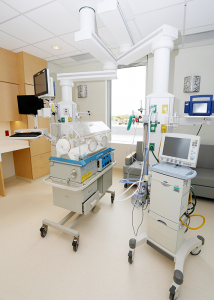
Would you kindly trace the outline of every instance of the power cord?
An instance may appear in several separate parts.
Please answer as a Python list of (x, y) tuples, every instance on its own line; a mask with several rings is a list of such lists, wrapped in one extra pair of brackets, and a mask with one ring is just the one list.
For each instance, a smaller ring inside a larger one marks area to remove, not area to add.
[(141, 222), (138, 227), (135, 233), (134, 223), (133, 225), (134, 221), (134, 212), (135, 206), (133, 206), (132, 215), (132, 225), (133, 231), (135, 236), (137, 236), (139, 229), (141, 226), (143, 222), (143, 216), (144, 218), (143, 211), (144, 209), (145, 211), (148, 205), (148, 201), (147, 200), (147, 204), (145, 208), (142, 207), (142, 218)]
[[(202, 123), (199, 129), (197, 134), (195, 135), (198, 136), (198, 134), (199, 134), (201, 129), (203, 125)], [(204, 118), (204, 120), (205, 120), (205, 119)]]

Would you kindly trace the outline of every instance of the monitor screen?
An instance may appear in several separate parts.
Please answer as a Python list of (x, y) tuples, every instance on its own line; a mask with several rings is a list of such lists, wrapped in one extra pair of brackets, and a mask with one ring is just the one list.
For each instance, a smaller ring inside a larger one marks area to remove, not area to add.
[(40, 96), (43, 95), (48, 94), (48, 80), (47, 69), (43, 69), (43, 70), (34, 75), (34, 86), (35, 94), (36, 96)]
[(191, 141), (191, 139), (179, 138), (171, 137), (167, 137), (166, 135), (165, 140), (165, 141), (163, 149), (163, 155), (172, 157), (184, 159), (188, 159), (189, 150)]
[(37, 110), (38, 110), (45, 107), (44, 106), (43, 100), (33, 95), (25, 95), (21, 96), (17, 96), (18, 104), (19, 114), (36, 115), (37, 115)]
[(193, 103), (193, 113), (199, 113), (199, 114), (203, 113), (207, 113), (207, 111), (208, 103)]

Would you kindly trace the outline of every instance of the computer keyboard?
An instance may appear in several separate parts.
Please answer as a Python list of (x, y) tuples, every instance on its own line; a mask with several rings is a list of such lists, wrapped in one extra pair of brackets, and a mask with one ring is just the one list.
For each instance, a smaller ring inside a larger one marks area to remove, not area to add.
[(13, 138), (18, 137), (27, 137), (32, 138), (33, 137), (37, 137), (41, 135), (41, 132), (27, 132), (23, 133), (14, 133), (16, 134), (9, 136), (11, 137), (15, 137)]

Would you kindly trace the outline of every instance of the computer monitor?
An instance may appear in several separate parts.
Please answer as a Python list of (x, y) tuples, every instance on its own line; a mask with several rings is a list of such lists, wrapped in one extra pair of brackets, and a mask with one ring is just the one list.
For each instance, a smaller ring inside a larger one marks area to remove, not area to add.
[(198, 155), (200, 144), (200, 138), (199, 136), (183, 134), (170, 133), (167, 133), (163, 134), (161, 145), (159, 159), (160, 157), (160, 162), (166, 162), (178, 165), (181, 165), (191, 167), (196, 167), (197, 163)]
[(34, 86), (35, 96), (40, 97), (54, 97), (55, 95), (55, 88), (53, 80), (54, 79), (49, 76), (49, 71), (48, 69), (44, 69), (40, 71), (33, 76), (34, 80)]
[(43, 100), (33, 95), (19, 95), (18, 97), (17, 95), (19, 113), (22, 114), (33, 115), (37, 115), (37, 110), (44, 108), (44, 105)]

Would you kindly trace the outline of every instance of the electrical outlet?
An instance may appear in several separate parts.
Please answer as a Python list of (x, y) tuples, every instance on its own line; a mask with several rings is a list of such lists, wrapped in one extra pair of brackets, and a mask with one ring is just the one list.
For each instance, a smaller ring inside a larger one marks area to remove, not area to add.
[(155, 149), (155, 143), (150, 143), (149, 147), (149, 151), (154, 151)]
[(9, 136), (9, 130), (6, 130), (5, 132), (5, 136)]
[(154, 106), (154, 110), (153, 113), (156, 113), (157, 111), (157, 105), (152, 105)]

